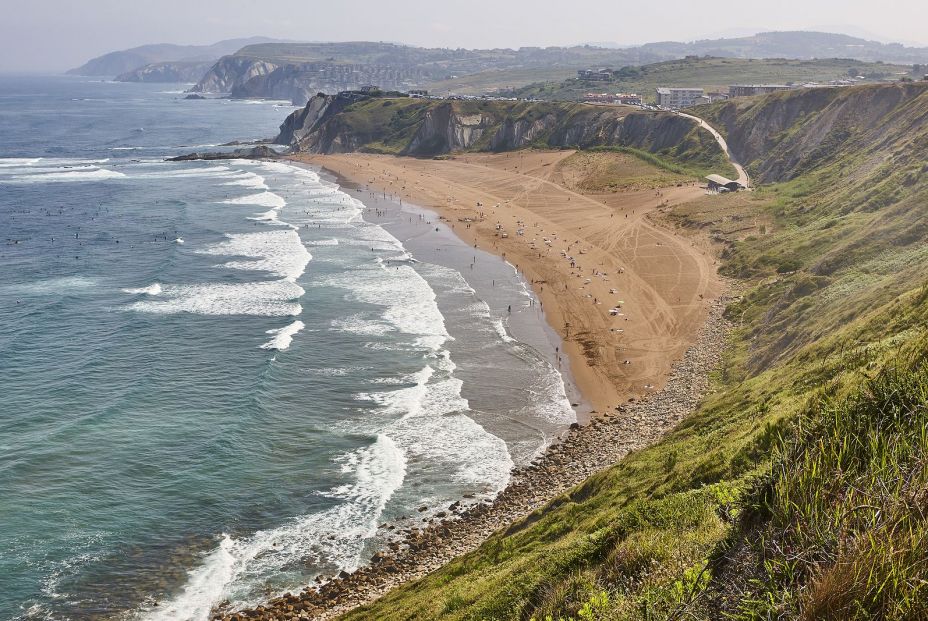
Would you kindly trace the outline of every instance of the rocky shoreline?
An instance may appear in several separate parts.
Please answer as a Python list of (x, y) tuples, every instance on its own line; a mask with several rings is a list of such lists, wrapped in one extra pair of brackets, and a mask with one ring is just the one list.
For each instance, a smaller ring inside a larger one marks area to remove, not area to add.
[(720, 365), (731, 324), (722, 316), (730, 298), (723, 297), (713, 302), (707, 319), (695, 343), (673, 367), (665, 387), (648, 398), (622, 406), (593, 418), (587, 426), (572, 425), (567, 434), (529, 465), (514, 471), (509, 486), (492, 501), (463, 507), (452, 505), (449, 517), (440, 512), (423, 529), (412, 529), (403, 539), (390, 543), (388, 551), (375, 554), (369, 564), (351, 573), (344, 572), (324, 584), (308, 587), (299, 593), (282, 596), (252, 610), (215, 613), (212, 618), (217, 621), (328, 619), (375, 599), (402, 584), (426, 575), (456, 557), (476, 549), (492, 534), (544, 506), (558, 495), (618, 461), (631, 452), (651, 445), (695, 409), (709, 389), (709, 373)]

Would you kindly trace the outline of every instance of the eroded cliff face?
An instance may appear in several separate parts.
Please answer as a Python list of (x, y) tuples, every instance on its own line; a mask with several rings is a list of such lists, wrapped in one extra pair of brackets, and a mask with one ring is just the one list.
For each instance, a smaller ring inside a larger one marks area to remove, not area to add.
[[(857, 174), (884, 163), (886, 146), (895, 143), (903, 145), (928, 123), (928, 109), (924, 106), (928, 95), (928, 84), (922, 83), (811, 89), (784, 92), (765, 97), (732, 100), (709, 112), (710, 121), (726, 135), (729, 146), (736, 158), (748, 167), (754, 179), (760, 182), (787, 181), (812, 169), (826, 164), (849, 150), (857, 153), (860, 163)], [(900, 161), (905, 159), (906, 149), (899, 147), (898, 154)]]
[(282, 99), (290, 100), (294, 105), (305, 105), (314, 92), (311, 88), (311, 72), (295, 65), (286, 65), (277, 67), (268, 73), (260, 73), (234, 85), (231, 90), (231, 96), (237, 98), (259, 98)]
[(326, 95), (320, 93), (310, 99), (306, 106), (288, 116), (280, 127), (280, 132), (273, 142), (289, 145), (295, 150), (316, 153), (335, 153), (353, 151), (354, 148), (344, 146), (354, 144), (351, 137), (336, 121), (338, 113), (354, 103), (368, 99), (364, 96), (348, 93), (341, 93), (337, 95)]
[[(276, 142), (290, 145), (294, 150), (318, 153), (334, 153), (354, 151), (379, 151), (416, 156), (433, 156), (459, 151), (505, 151), (535, 146), (555, 148), (625, 146), (656, 152), (677, 148), (691, 140), (696, 131), (694, 122), (669, 113), (639, 111), (623, 108), (548, 102), (500, 102), (405, 100), (389, 100), (357, 94), (342, 93), (336, 96), (319, 95), (310, 99), (305, 108), (292, 114), (281, 127)], [(711, 138), (698, 146), (710, 150), (719, 148)]]
[(472, 149), (482, 137), (486, 131), (494, 126), (494, 120), (482, 114), (459, 114), (450, 102), (445, 102), (437, 106), (425, 110), (421, 123), (403, 153), (413, 155), (429, 155)]
[(135, 70), (123, 73), (115, 77), (115, 81), (126, 82), (169, 83), (181, 83), (198, 82), (212, 66), (213, 62), (164, 62), (150, 64)]
[(278, 64), (250, 57), (233, 55), (221, 57), (191, 90), (195, 92), (214, 93), (232, 93), (236, 88), (241, 86), (253, 78), (266, 75), (278, 68)]

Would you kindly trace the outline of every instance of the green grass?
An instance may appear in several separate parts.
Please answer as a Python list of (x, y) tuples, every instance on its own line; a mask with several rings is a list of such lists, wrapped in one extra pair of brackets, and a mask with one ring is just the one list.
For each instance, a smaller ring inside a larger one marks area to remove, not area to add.
[[(921, 93), (850, 91), (834, 94), (786, 129), (750, 163), (760, 168), (795, 147), (805, 154), (810, 140), (821, 138), (823, 119), (851, 129), (847, 136), (824, 136), (825, 154), (805, 159), (753, 193), (711, 197), (674, 209), (667, 221), (683, 229), (703, 229), (725, 244), (723, 271), (738, 281), (742, 296), (725, 311), (735, 325), (722, 367), (712, 374), (712, 390), (697, 410), (655, 445), (632, 454), (441, 569), (345, 616), (349, 619), (558, 620), (676, 619), (680, 618), (807, 619), (921, 618), (926, 607), (928, 472), (928, 294), (924, 269), (928, 180), (911, 172), (928, 158), (928, 133)], [(773, 114), (746, 104), (747, 120), (732, 122), (730, 136), (741, 122), (764, 129)], [(854, 106), (886, 104), (880, 97), (896, 98), (877, 127), (861, 120), (873, 111)], [(801, 93), (771, 98), (778, 111)]]
[(574, 79), (545, 81), (512, 90), (510, 94), (521, 97), (576, 101), (589, 92), (635, 92), (644, 96), (647, 101), (655, 101), (655, 88), (667, 86), (703, 88), (707, 91), (727, 92), (730, 84), (772, 83), (783, 84), (790, 83), (825, 82), (837, 79), (846, 79), (850, 68), (860, 68), (864, 73), (887, 79), (909, 71), (912, 67), (878, 63), (867, 63), (845, 59), (796, 60), (778, 59), (701, 58), (671, 60), (640, 66), (629, 66), (622, 69), (617, 78), (610, 82), (587, 82)]
[(742, 601), (738, 616), (747, 619), (787, 616), (820, 619), (912, 619), (928, 611), (928, 515), (925, 504), (928, 487), (928, 340), (920, 339), (888, 363), (885, 368), (846, 397), (832, 396), (825, 390), (797, 418), (779, 444), (770, 475), (756, 493), (757, 508), (765, 523), (754, 553), (763, 561), (765, 579), (753, 587)]
[[(651, 164), (672, 172), (698, 178), (711, 172), (734, 173), (725, 155), (711, 135), (691, 121), (665, 112), (643, 112), (626, 108), (607, 107), (563, 102), (528, 102), (465, 100), (444, 101), (382, 96), (355, 102), (326, 120), (324, 133), (344, 137), (343, 142), (358, 151), (430, 157), (446, 153), (461, 146), (448, 144), (446, 127), (453, 128), (449, 119), (479, 119), (479, 134), (464, 150), (475, 152), (527, 148), (542, 149), (616, 147)], [(498, 136), (507, 136), (502, 144), (493, 142)], [(434, 128), (430, 135), (421, 130), (428, 127)], [(624, 131), (616, 132), (620, 124)], [(626, 122), (632, 126), (626, 131)]]
[(657, 168), (680, 176), (689, 178), (694, 176), (699, 177), (705, 171), (697, 169), (695, 170), (673, 162), (652, 153), (631, 147), (594, 147), (588, 150), (595, 152), (613, 152), (626, 154), (634, 157)]
[(558, 165), (559, 182), (574, 191), (598, 193), (605, 192), (617, 192), (622, 189), (657, 188), (671, 186), (692, 181), (692, 177), (682, 167), (647, 153), (629, 149), (614, 148), (612, 149), (592, 149), (576, 152)]

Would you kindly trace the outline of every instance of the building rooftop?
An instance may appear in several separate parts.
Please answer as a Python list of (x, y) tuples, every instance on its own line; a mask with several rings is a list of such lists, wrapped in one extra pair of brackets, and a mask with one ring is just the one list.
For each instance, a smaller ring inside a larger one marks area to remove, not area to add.
[(727, 177), (723, 177), (722, 175), (706, 175), (706, 179), (717, 185), (720, 185), (726, 187), (731, 191), (738, 190), (744, 187), (739, 181), (733, 181)]

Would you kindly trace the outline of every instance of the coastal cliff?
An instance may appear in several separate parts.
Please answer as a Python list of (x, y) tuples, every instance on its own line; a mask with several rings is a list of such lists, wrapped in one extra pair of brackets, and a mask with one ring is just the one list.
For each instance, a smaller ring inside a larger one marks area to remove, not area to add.
[(928, 95), (928, 82), (890, 84), (872, 85), (850, 88), (823, 88), (788, 91), (761, 98), (738, 98), (707, 109), (703, 116), (725, 135), (734, 156), (750, 170), (754, 179), (761, 182), (787, 181), (831, 162), (837, 154), (853, 152), (859, 158), (868, 158), (868, 168), (883, 166), (886, 161), (886, 146), (899, 144), (892, 152), (893, 165), (888, 172), (898, 170), (903, 162), (919, 164), (911, 158), (917, 147), (903, 147), (919, 135), (928, 117), (928, 112), (917, 103)]
[(357, 151), (427, 157), (462, 151), (504, 151), (532, 147), (555, 148), (630, 148), (666, 157), (684, 165), (701, 166), (725, 165), (724, 154), (709, 133), (697, 127), (691, 120), (666, 112), (644, 111), (628, 107), (596, 106), (575, 103), (468, 100), (436, 100), (370, 95), (354, 92), (335, 95), (315, 95), (304, 108), (291, 114), (282, 125), (274, 142), (290, 145), (294, 151), (325, 154)]
[(278, 64), (266, 60), (245, 56), (232, 55), (222, 57), (214, 64), (191, 90), (192, 92), (207, 93), (231, 93), (235, 88), (240, 86), (252, 78), (269, 74), (277, 68)]
[(189, 45), (159, 44), (145, 45), (125, 50), (111, 52), (92, 59), (79, 67), (69, 70), (67, 74), (90, 76), (113, 76), (127, 74), (144, 68), (149, 65), (155, 65), (163, 63), (203, 63), (210, 65), (225, 55), (233, 53), (246, 46), (272, 42), (275, 40), (264, 37), (245, 38), (224, 40), (210, 45)]
[(213, 62), (162, 62), (149, 64), (134, 70), (119, 74), (114, 79), (119, 82), (173, 83), (189, 83), (199, 81), (208, 70), (213, 66)]

